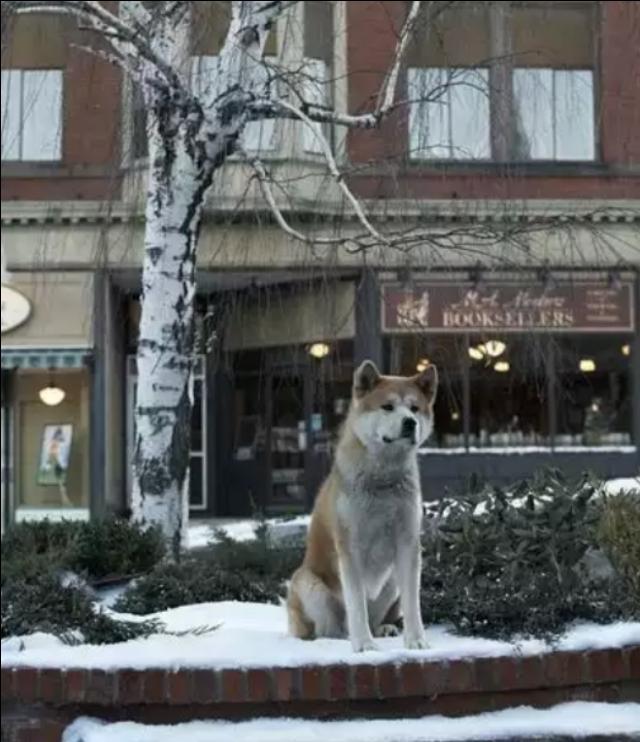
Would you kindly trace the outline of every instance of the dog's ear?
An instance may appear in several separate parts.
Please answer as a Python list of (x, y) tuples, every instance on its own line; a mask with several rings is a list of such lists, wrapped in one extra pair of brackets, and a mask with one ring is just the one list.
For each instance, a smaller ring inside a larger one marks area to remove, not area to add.
[(371, 360), (366, 360), (359, 366), (354, 375), (353, 393), (355, 398), (361, 398), (376, 387), (382, 377), (375, 364)]
[(435, 365), (428, 365), (422, 372), (415, 376), (413, 380), (415, 384), (425, 396), (429, 404), (433, 403), (436, 396), (438, 384), (438, 373)]

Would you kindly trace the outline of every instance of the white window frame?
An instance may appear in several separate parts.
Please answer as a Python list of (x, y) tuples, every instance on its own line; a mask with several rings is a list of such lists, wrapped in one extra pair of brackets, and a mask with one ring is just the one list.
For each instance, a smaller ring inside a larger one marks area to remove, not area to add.
[[(202, 386), (201, 406), (202, 424), (202, 448), (197, 450), (190, 449), (189, 459), (200, 458), (202, 462), (202, 503), (192, 504), (189, 495), (188, 510), (193, 511), (204, 511), (208, 509), (209, 505), (207, 482), (207, 440), (208, 436), (207, 427), (207, 383), (205, 371), (206, 365), (206, 359), (204, 355), (198, 355), (194, 357), (189, 386), (189, 392), (191, 400), (193, 399), (195, 381), (198, 380)], [(133, 451), (135, 443), (135, 403), (138, 377), (137, 370), (136, 355), (130, 355), (127, 359), (127, 487), (128, 496), (131, 496), (133, 485)]]
[[(532, 154), (524, 161), (594, 162), (596, 157), (595, 106), (594, 71), (591, 69), (570, 69), (521, 67), (515, 66), (512, 71), (514, 96), (514, 125), (519, 123), (519, 90), (523, 88), (522, 98), (530, 113), (536, 114), (536, 105), (531, 103), (537, 91), (526, 90), (527, 76), (546, 75), (548, 79), (547, 88), (541, 89), (539, 80), (536, 87), (540, 95), (547, 97), (547, 110), (550, 118), (546, 123), (548, 140), (543, 154), (538, 155)], [(576, 156), (565, 150), (561, 150), (558, 120), (560, 116), (561, 106), (567, 102), (558, 91), (560, 76), (567, 77), (572, 74), (576, 75), (576, 81), (579, 82), (578, 75), (590, 77), (589, 89), (591, 97), (588, 103), (590, 110), (586, 111), (586, 119), (582, 119), (572, 128), (576, 132), (586, 130), (586, 137), (590, 151), (587, 156)], [(541, 140), (540, 133), (542, 128), (539, 122), (535, 122), (533, 127), (527, 133), (527, 127), (523, 124), (523, 132), (535, 147), (536, 139)]]
[[(57, 162), (62, 160), (63, 95), (63, 70), (58, 68), (52, 69), (2, 69), (2, 137), (3, 143), (2, 162)], [(31, 88), (35, 85), (48, 84), (52, 86), (38, 106), (39, 93), (32, 94)], [(52, 138), (43, 137), (40, 130), (42, 120)], [(9, 108), (18, 105), (17, 117)], [(6, 100), (9, 95), (12, 100), (11, 104)], [(9, 138), (9, 147), (3, 146)], [(17, 101), (15, 98), (17, 88)]]
[[(411, 160), (479, 161), (486, 162), (492, 160), (491, 133), (491, 107), (489, 97), (489, 71), (488, 67), (463, 68), (416, 67), (409, 68), (407, 74), (409, 106), (409, 131), (408, 136)], [(461, 145), (456, 142), (457, 133), (456, 125), (462, 123), (455, 109), (461, 105), (461, 99), (456, 97), (458, 90), (475, 83), (472, 78), (477, 78), (477, 86), (486, 89), (476, 93), (482, 107), (478, 112), (475, 119), (474, 128), (478, 129), (478, 121), (485, 121), (484, 129), (478, 138), (479, 154), (475, 155), (462, 151)], [(442, 85), (446, 86), (439, 100), (431, 101), (420, 101), (419, 98), (425, 90), (436, 89)], [(436, 133), (443, 131), (443, 141), (437, 142), (429, 141), (429, 130), (433, 122)], [(426, 137), (422, 131), (426, 124)], [(436, 118), (441, 119), (440, 123), (435, 124)], [(471, 78), (467, 84), (464, 78)]]
[[(308, 103), (316, 105), (329, 105), (331, 97), (329, 86), (329, 67), (324, 60), (309, 58), (305, 58), (303, 70), (305, 76), (302, 81), (302, 92), (304, 100)], [(305, 153), (317, 154), (321, 155), (325, 153), (322, 144), (322, 136), (328, 140), (327, 131), (327, 126), (315, 121), (311, 126), (302, 122), (302, 146)]]

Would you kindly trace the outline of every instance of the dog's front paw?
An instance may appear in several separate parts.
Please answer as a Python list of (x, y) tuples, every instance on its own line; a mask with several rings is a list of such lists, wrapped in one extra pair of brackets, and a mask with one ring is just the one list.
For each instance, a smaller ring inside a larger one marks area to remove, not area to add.
[(416, 635), (410, 635), (404, 634), (404, 644), (407, 649), (426, 649), (429, 647), (428, 643), (424, 634)]
[(376, 637), (396, 637), (400, 635), (400, 631), (396, 625), (388, 623), (390, 624), (381, 624), (374, 633)]
[(365, 637), (361, 638), (352, 638), (351, 642), (354, 652), (374, 651), (378, 651), (379, 649), (378, 645), (375, 643), (371, 637)]

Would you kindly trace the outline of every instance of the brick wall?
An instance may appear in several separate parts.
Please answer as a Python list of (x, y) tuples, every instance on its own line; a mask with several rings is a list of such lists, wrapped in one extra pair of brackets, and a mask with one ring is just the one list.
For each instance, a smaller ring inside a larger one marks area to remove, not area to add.
[[(531, 163), (524, 166), (446, 164), (437, 166), (421, 163), (407, 163), (404, 155), (407, 145), (407, 111), (398, 111), (377, 131), (350, 131), (348, 141), (350, 160), (360, 172), (350, 178), (350, 184), (359, 195), (366, 198), (473, 198), (512, 199), (534, 198), (555, 199), (609, 199), (640, 198), (640, 138), (636, 135), (640, 125), (640, 94), (637, 89), (640, 78), (640, 2), (601, 2), (596, 105), (600, 107), (599, 133), (602, 162), (556, 166), (552, 164)], [(394, 53), (398, 33), (403, 23), (405, 3), (397, 2), (359, 2), (347, 4), (349, 87), (350, 112), (358, 112), (372, 108)], [(399, 96), (404, 95), (401, 76)]]
[(208, 718), (246, 719), (261, 716), (293, 716), (313, 718), (406, 717), (436, 714), (458, 716), (526, 704), (544, 708), (567, 700), (640, 701), (640, 645), (621, 649), (551, 653), (538, 656), (464, 659), (451, 661), (421, 661), (400, 663), (212, 670), (120, 670), (112, 672), (77, 669), (2, 668), (2, 742), (58, 742), (65, 726), (82, 714), (113, 720), (124, 719), (150, 723), (169, 723)]

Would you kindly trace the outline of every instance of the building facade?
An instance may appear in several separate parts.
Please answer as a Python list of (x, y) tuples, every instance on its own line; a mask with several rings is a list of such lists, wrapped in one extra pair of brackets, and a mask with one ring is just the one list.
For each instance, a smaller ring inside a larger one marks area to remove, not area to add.
[[(307, 510), (329, 461), (336, 432), (348, 408), (353, 368), (368, 357), (388, 373), (412, 373), (428, 362), (437, 363), (441, 380), (434, 434), (419, 455), (425, 493), (431, 499), (467, 487), (471, 478), (505, 483), (550, 465), (574, 474), (590, 469), (607, 477), (639, 474), (640, 414), (640, 92), (640, 3), (630, 2), (450, 3), (422, 21), (401, 70), (397, 108), (376, 130), (323, 129), (350, 187), (380, 231), (407, 235), (405, 245), (358, 250), (362, 226), (345, 203), (312, 130), (294, 121), (250, 123), (242, 144), (260, 155), (287, 190), (279, 205), (292, 224), (321, 236), (340, 234), (352, 240), (345, 249), (301, 243), (278, 227), (246, 165), (233, 157), (217, 176), (208, 199), (198, 253), (198, 315), (194, 361), (189, 503), (193, 517)], [(59, 516), (82, 518), (126, 511), (130, 484), (143, 235), (145, 135), (137, 93), (118, 70), (76, 48), (78, 31), (60, 19), (30, 15), (15, 22), (2, 53), (2, 251), (9, 274), (2, 296), (2, 526), (15, 520)], [(306, 98), (358, 113), (374, 102), (391, 62), (407, 8), (404, 2), (300, 2), (276, 25), (266, 55), (285, 70), (307, 70), (300, 83)], [(199, 3), (199, 27), (213, 30), (194, 37), (194, 86), (207, 86), (225, 27), (224, 3)]]

